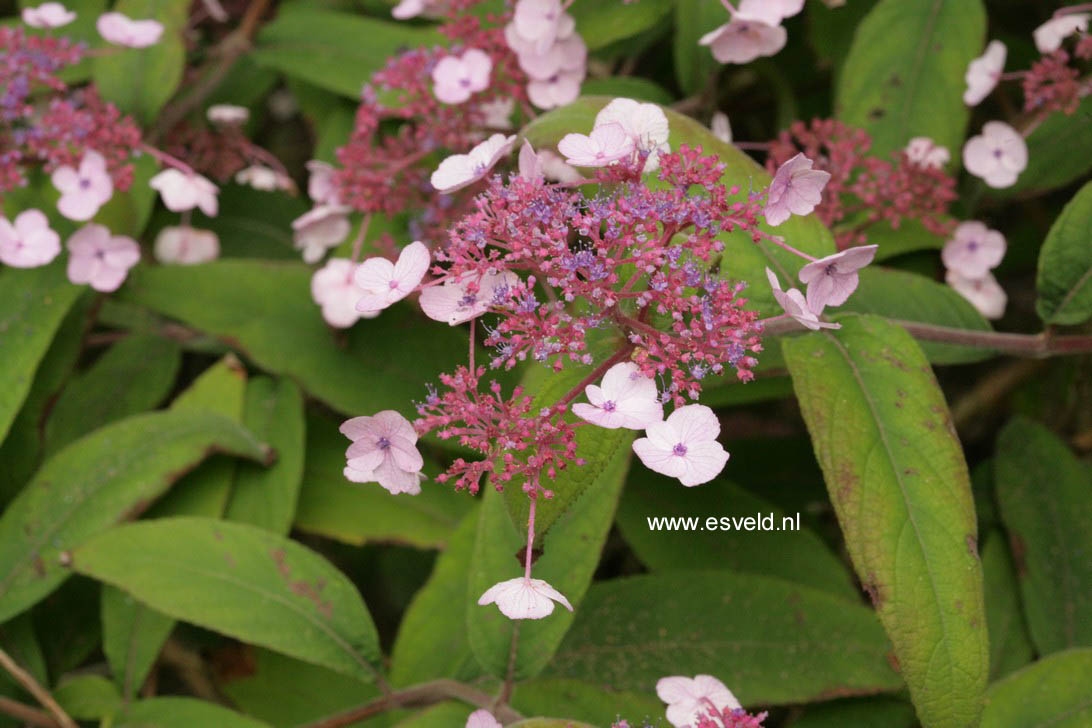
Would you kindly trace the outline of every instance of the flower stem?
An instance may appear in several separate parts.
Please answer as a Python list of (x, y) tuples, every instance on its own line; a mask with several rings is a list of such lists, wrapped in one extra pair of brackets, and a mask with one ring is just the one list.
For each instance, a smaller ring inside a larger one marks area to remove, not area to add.
[(0, 665), (49, 712), (56, 724), (62, 728), (78, 728), (77, 724), (61, 707), (47, 690), (29, 673), (17, 664), (6, 651), (0, 648)]
[(532, 550), (534, 539), (534, 529), (537, 500), (537, 493), (531, 495), (528, 522), (528, 532), (525, 559), (525, 579), (530, 579), (532, 563)]

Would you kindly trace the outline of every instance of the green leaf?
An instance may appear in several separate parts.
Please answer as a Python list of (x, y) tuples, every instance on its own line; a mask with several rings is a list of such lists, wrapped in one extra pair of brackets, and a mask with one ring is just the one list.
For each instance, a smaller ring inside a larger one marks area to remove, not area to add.
[(163, 646), (174, 627), (175, 620), (146, 606), (118, 588), (103, 584), (101, 591), (102, 648), (110, 666), (112, 675), (125, 700), (131, 701), (143, 685)]
[(182, 517), (130, 523), (98, 535), (73, 552), (73, 569), (121, 588), (152, 607), (176, 618), (367, 681), (375, 677), (379, 658), (378, 637), (369, 613), (353, 584), (323, 557), (295, 542), (252, 526), (196, 517)]
[(159, 171), (158, 162), (148, 154), (130, 159), (134, 169), (132, 185), (125, 193), (115, 189), (112, 197), (94, 217), (94, 221), (104, 225), (117, 235), (128, 235), (139, 241), (150, 217), (156, 200), (157, 192), (149, 184), (150, 180)]
[[(631, 473), (619, 507), (618, 524), (620, 531), (639, 559), (654, 572), (691, 569), (719, 569), (773, 576), (819, 589), (851, 601), (859, 600), (859, 593), (847, 568), (810, 529), (780, 530), (785, 526), (792, 528), (799, 514), (788, 514), (789, 524), (783, 521), (785, 514), (774, 505), (755, 496), (722, 478), (697, 488), (682, 488), (678, 482), (638, 467)], [(693, 518), (695, 530), (653, 529), (649, 519)], [(768, 518), (772, 531), (755, 531), (758, 518)], [(743, 530), (743, 518), (756, 519), (749, 530)], [(706, 521), (710, 518), (713, 522), (708, 529)]]
[(73, 677), (62, 681), (53, 691), (54, 697), (60, 705), (71, 717), (81, 720), (96, 720), (108, 718), (114, 714), (121, 705), (121, 697), (116, 686), (101, 675), (87, 674)]
[(246, 713), (267, 722), (275, 728), (294, 728), (343, 711), (366, 702), (380, 694), (375, 687), (339, 673), (263, 649), (253, 649), (253, 654), (245, 657), (253, 666), (252, 673), (240, 679), (223, 682), (221, 688), (237, 707)]
[(376, 70), (380, 70), (392, 56), (404, 49), (434, 46), (443, 42), (443, 38), (434, 30), (396, 22), (379, 20), (359, 15), (301, 6), (287, 6), (259, 32), (251, 58), (258, 63), (359, 101), (362, 87)]
[(230, 520), (258, 526), (285, 536), (292, 526), (304, 468), (305, 426), (302, 394), (294, 382), (286, 378), (275, 379), (263, 376), (252, 379), (247, 386), (243, 424), (257, 436), (272, 446), (277, 453), (277, 461), (269, 467), (240, 463), (236, 471), (234, 485), (225, 516)]
[(888, 643), (878, 622), (867, 608), (817, 590), (768, 577), (720, 571), (694, 571), (638, 576), (594, 584), (549, 669), (546, 676), (568, 677), (607, 689), (653, 693), (656, 680), (666, 675), (714, 674), (746, 705), (803, 702), (839, 695), (867, 694), (898, 689), (903, 684), (888, 662)]
[(540, 679), (517, 684), (511, 702), (512, 706), (525, 715), (560, 714), (573, 719), (585, 721), (594, 725), (611, 725), (620, 717), (629, 719), (631, 726), (637, 726), (640, 719), (661, 714), (665, 705), (653, 694), (611, 692), (582, 681), (558, 679)]
[[(762, 316), (780, 315), (781, 311), (766, 280), (765, 267), (771, 267), (783, 281), (795, 280), (804, 260), (766, 241), (755, 244), (747, 234), (738, 231), (720, 236), (726, 246), (721, 265), (722, 275), (747, 282), (752, 286), (745, 293), (749, 301), (748, 308), (758, 310)], [(768, 185), (771, 179), (766, 171), (736, 147), (716, 139), (708, 129), (696, 121), (668, 108), (663, 108), (669, 122), (671, 149), (678, 149), (680, 145), (701, 146), (705, 153), (716, 155), (725, 166), (724, 183), (740, 185), (743, 196), (749, 188), (760, 189)], [(554, 147), (563, 135), (573, 131), (591, 130), (595, 115), (611, 99), (603, 97), (584, 97), (569, 105), (544, 114), (525, 127), (522, 132), (536, 148)], [(764, 230), (782, 236), (794, 247), (816, 257), (825, 256), (836, 252), (830, 231), (813, 215), (804, 217), (794, 216), (777, 228), (762, 226)]]
[(989, 670), (981, 567), (976, 554), (976, 523), (968, 473), (943, 395), (921, 350), (903, 329), (872, 316), (844, 317), (842, 330), (807, 335), (783, 342), (783, 349), (801, 408), (854, 566), (893, 643), (898, 664), (924, 726), (968, 726), (977, 720)]
[(995, 460), (995, 487), (1002, 520), (1010, 540), (1031, 636), (1040, 654), (1044, 655), (1074, 646), (1092, 646), (1092, 622), (1087, 617), (1092, 611), (1092, 502), (1092, 474), (1071, 452), (1067, 446), (1043, 426), (1021, 417), (1010, 422), (999, 435)]
[(655, 2), (627, 4), (617, 3), (574, 3), (568, 8), (576, 23), (576, 31), (581, 35), (590, 51), (596, 50), (616, 41), (631, 37), (658, 25), (671, 10), (673, 3), (669, 0), (659, 0)]
[(469, 715), (473, 712), (474, 708), (464, 703), (452, 701), (447, 701), (430, 706), (417, 712), (411, 716), (397, 722), (396, 728), (446, 728), (465, 725)]
[(835, 78), (841, 72), (841, 68), (851, 49), (855, 32), (860, 22), (875, 4), (877, 0), (856, 0), (838, 7), (820, 3), (809, 3), (806, 8), (808, 27), (808, 38), (816, 54), (825, 64), (833, 67)]
[(676, 0), (675, 23), (675, 32), (673, 46), (676, 79), (684, 94), (695, 95), (713, 85), (722, 65), (713, 57), (710, 48), (698, 45), (699, 38), (727, 21), (723, 5), (705, 0)]
[(918, 725), (915, 716), (913, 706), (907, 701), (889, 697), (880, 696), (876, 697), (842, 699), (807, 708), (801, 718), (791, 723), (792, 728), (913, 728)]
[(270, 728), (267, 723), (248, 717), (216, 704), (188, 697), (157, 697), (139, 701), (129, 705), (114, 724), (115, 728), (193, 728), (197, 726), (214, 726), (218, 728)]
[[(218, 215), (210, 218), (196, 209), (192, 214), (194, 227), (210, 230), (218, 235), (221, 247), (221, 259), (246, 258), (299, 260), (299, 253), (293, 246), (291, 222), (308, 211), (307, 204), (299, 197), (283, 192), (268, 192), (237, 184), (225, 184), (220, 189)], [(168, 225), (177, 225), (177, 214), (163, 208), (155, 216), (151, 227), (157, 231)]]
[(986, 705), (980, 728), (1085, 728), (1092, 723), (1092, 683), (1087, 679), (1092, 672), (1092, 648), (1075, 648), (1053, 654), (991, 685), (986, 698)]
[(867, 228), (867, 243), (879, 245), (876, 255), (876, 261), (882, 261), (899, 256), (924, 250), (941, 250), (946, 243), (946, 239), (927, 230), (920, 221), (913, 219), (904, 219), (897, 228), (892, 228), (888, 222), (881, 220)]
[(124, 338), (108, 350), (86, 371), (74, 378), (64, 389), (53, 407), (45, 426), (45, 452), (47, 456), (95, 429), (128, 416), (155, 408), (170, 392), (181, 363), (181, 350), (173, 341), (153, 335), (136, 335)]
[(39, 636), (50, 675), (63, 675), (76, 669), (87, 661), (90, 656), (97, 651), (101, 642), (101, 626), (99, 608), (101, 586), (93, 580), (76, 575), (67, 580), (51, 594), (33, 607), (30, 613)]
[[(917, 274), (889, 268), (870, 267), (860, 271), (860, 286), (839, 310), (877, 315), (899, 320), (924, 323), (976, 331), (991, 331), (992, 327), (970, 303), (952, 288)], [(991, 358), (992, 350), (932, 342), (920, 342), (920, 347), (931, 362), (939, 364), (971, 363)]]
[(5, 344), (0, 350), (0, 380), (5, 384), (0, 389), (0, 441), (4, 440), (11, 425), (31, 388), (35, 372), (67, 312), (82, 290), (67, 282), (62, 261), (47, 266), (26, 270), (7, 267), (0, 269), (0, 289), (4, 292), (0, 299), (0, 334)]
[[(0, 646), (18, 664), (40, 683), (49, 684), (46, 661), (41, 647), (35, 633), (34, 624), (29, 613), (23, 613), (0, 626)], [(3, 672), (0, 680), (7, 680), (13, 685), (18, 684), (10, 674)]]
[(389, 409), (404, 409), (425, 393), (424, 383), (434, 378), (438, 372), (452, 369), (465, 355), (465, 334), (453, 328), (417, 325), (424, 320), (407, 305), (393, 306), (376, 319), (361, 322), (346, 334), (335, 334), (325, 325), (309, 294), (311, 268), (298, 263), (269, 263), (235, 260), (196, 266), (141, 266), (133, 270), (120, 296), (222, 338), (265, 370), (295, 378), (303, 389), (340, 412), (355, 415)]
[(1034, 650), (1023, 614), (1015, 570), (1008, 547), (1001, 532), (996, 529), (985, 538), (981, 553), (984, 576), (985, 602), (988, 630), (990, 637), (990, 675), (994, 680), (1030, 663), (1034, 656)]
[(188, 16), (189, 0), (119, 0), (112, 9), (131, 18), (157, 20), (164, 25), (163, 35), (156, 44), (140, 50), (110, 45), (107, 50), (93, 60), (92, 78), (103, 98), (114, 103), (122, 112), (133, 115), (142, 125), (150, 123), (181, 83), (185, 64), (185, 48), (183, 33)]
[[(504, 678), (512, 658), (516, 678), (533, 678), (546, 666), (572, 622), (574, 615), (559, 605), (548, 618), (516, 622), (505, 617), (495, 605), (476, 606), (477, 598), (496, 583), (522, 575), (523, 565), (516, 553), (526, 545), (526, 525), (517, 526), (510, 517), (511, 503), (506, 507), (506, 496), (489, 485), (485, 487), (469, 577), (467, 629), (473, 654), (488, 672)], [(577, 610), (591, 581), (613, 519), (630, 459), (631, 431), (581, 427), (579, 452), (589, 461), (585, 466), (568, 468), (550, 485), (579, 493), (569, 501), (570, 509), (558, 516), (549, 531), (540, 528), (536, 516), (536, 532), (546, 534), (536, 539), (535, 546), (544, 552), (533, 565), (533, 577), (545, 580), (564, 595)], [(581, 493), (572, 488), (571, 479), (587, 479), (586, 488)], [(514, 656), (510, 655), (513, 636), (518, 629), (518, 644)], [(508, 489), (527, 499), (518, 486), (509, 484)], [(541, 500), (538, 507), (551, 501)]]
[(62, 555), (92, 536), (137, 513), (213, 450), (259, 460), (267, 458), (269, 450), (240, 426), (214, 414), (183, 412), (157, 412), (134, 416), (106, 426), (69, 445), (48, 460), (0, 518), (0, 622), (24, 610), (58, 587), (71, 573), (62, 566)]
[[(339, 431), (335, 423), (325, 417), (309, 416), (307, 422), (305, 469), (295, 519), (295, 528), (357, 546), (370, 542), (393, 542), (424, 548), (437, 548), (448, 542), (461, 518), (473, 505), (474, 501), (467, 493), (457, 493), (447, 486), (435, 483), (424, 483), (420, 496), (392, 495), (375, 483), (360, 484), (350, 482), (344, 477), (345, 452), (349, 442)], [(436, 470), (436, 466), (426, 459), (426, 472)]]
[(970, 61), (982, 51), (986, 33), (986, 14), (982, 0), (881, 0), (868, 14), (857, 28), (853, 43), (835, 89), (836, 116), (845, 123), (862, 128), (873, 137), (872, 154), (883, 157), (905, 146), (914, 136), (926, 136), (953, 152), (961, 148), (970, 112), (962, 98), (965, 89), (964, 74)]
[(591, 96), (623, 97), (665, 105), (671, 104), (674, 100), (671, 93), (655, 82), (644, 78), (633, 76), (614, 76), (612, 77), (588, 79), (581, 86), (582, 93)]
[(1028, 150), (1028, 164), (1013, 186), (1000, 190), (989, 190), (989, 194), (996, 196), (1027, 196), (1039, 194), (1067, 185), (1085, 176), (1092, 168), (1092, 135), (1088, 134), (1089, 118), (1092, 113), (1092, 96), (1085, 96), (1073, 115), (1056, 112), (1050, 114), (1026, 139)]
[(1051, 228), (1040, 251), (1037, 280), (1038, 298), (1036, 308), (1041, 318), (1049, 324), (1072, 325), (1081, 323), (1092, 317), (1092, 182), (1085, 185), (1067, 204)]
[(402, 618), (391, 653), (390, 682), (396, 686), (406, 686), (433, 679), (446, 678), (468, 681), (480, 677), (481, 671), (470, 648), (466, 630), (467, 610), (478, 608), (468, 591), (468, 580), (479, 521), (479, 513), (476, 508), (464, 517), (452, 535), (445, 551), (441, 553), (426, 584), (417, 592)]

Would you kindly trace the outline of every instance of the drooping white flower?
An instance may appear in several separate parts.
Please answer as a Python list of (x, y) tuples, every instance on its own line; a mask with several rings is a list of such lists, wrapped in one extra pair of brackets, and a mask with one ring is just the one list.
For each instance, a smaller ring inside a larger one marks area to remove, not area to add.
[(478, 604), (483, 606), (494, 602), (502, 613), (510, 619), (541, 619), (550, 615), (555, 610), (554, 602), (560, 603), (570, 611), (574, 611), (567, 598), (544, 580), (522, 577), (499, 582), (488, 589), (478, 600)]
[(782, 290), (776, 275), (772, 270), (766, 268), (767, 277), (772, 289), (775, 299), (784, 311), (795, 320), (809, 329), (816, 330), (823, 328), (839, 329), (841, 324), (825, 322), (819, 319), (823, 309), (812, 310), (804, 296), (798, 289), (792, 288), (786, 291)]
[(854, 247), (811, 262), (802, 267), (798, 274), (800, 281), (807, 285), (807, 300), (809, 308), (813, 311), (820, 311), (827, 306), (837, 306), (843, 304), (857, 287), (859, 283), (858, 271), (872, 262), (879, 245), (867, 245)]
[(516, 135), (507, 136), (497, 133), (477, 145), (466, 154), (458, 154), (450, 156), (443, 160), (431, 176), (431, 185), (442, 193), (450, 193), (467, 186), (483, 178), (499, 160), (510, 152), (516, 140)]
[(976, 106), (992, 92), (999, 82), (1005, 63), (1007, 55), (1007, 48), (1003, 42), (995, 40), (990, 42), (982, 56), (971, 61), (965, 75), (965, 79), (967, 86), (963, 98), (966, 105)]
[(659, 167), (658, 158), (660, 154), (670, 152), (668, 143), (669, 131), (669, 122), (662, 109), (656, 104), (639, 102), (628, 98), (615, 98), (597, 113), (594, 128), (614, 123), (620, 125), (629, 137), (635, 149), (647, 152), (649, 156), (645, 163), (644, 171), (653, 171)]

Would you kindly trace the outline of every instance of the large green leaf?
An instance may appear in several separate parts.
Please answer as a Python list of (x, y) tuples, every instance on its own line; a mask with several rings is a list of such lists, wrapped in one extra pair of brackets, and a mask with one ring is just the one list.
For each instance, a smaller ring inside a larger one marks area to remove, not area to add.
[(984, 577), (984, 588), (987, 622), (990, 639), (990, 674), (993, 679), (1003, 676), (1027, 664), (1033, 659), (1034, 650), (1022, 610), (1019, 588), (1011, 555), (1002, 533), (995, 529), (984, 539), (981, 552)]
[(170, 392), (181, 363), (181, 351), (177, 344), (167, 339), (151, 335), (129, 336), (111, 347), (86, 371), (69, 382), (54, 405), (45, 426), (45, 452), (47, 456), (89, 432), (112, 422), (156, 407)]
[(435, 46), (444, 40), (436, 31), (406, 24), (300, 5), (284, 7), (274, 21), (264, 26), (258, 35), (251, 56), (257, 63), (271, 67), (288, 75), (301, 78), (318, 86), (358, 100), (363, 86), (374, 72), (382, 68), (390, 58), (402, 50)]
[(269, 728), (269, 724), (241, 714), (217, 704), (186, 697), (157, 697), (139, 701), (129, 705), (113, 724), (117, 728), (193, 728), (197, 726), (216, 726), (216, 728)]
[[(952, 288), (918, 274), (882, 267), (870, 267), (860, 271), (858, 288), (839, 310), (881, 315), (889, 318), (978, 331), (992, 331), (991, 326), (971, 304)], [(931, 362), (939, 364), (971, 363), (992, 357), (993, 352), (986, 349), (923, 341), (920, 346)]]
[(143, 510), (149, 502), (165, 491), (174, 481), (211, 452), (220, 451), (264, 461), (270, 451), (239, 425), (216, 415), (187, 412), (158, 412), (134, 416), (100, 429), (66, 447), (48, 460), (0, 518), (0, 621), (17, 614), (51, 592), (70, 575), (62, 563), (62, 555), (113, 524)]
[[(612, 523), (630, 459), (630, 444), (633, 432), (606, 429), (582, 428), (604, 436), (593, 442), (582, 442), (581, 454), (590, 461), (581, 470), (591, 467), (593, 462), (601, 463), (597, 472), (584, 474), (590, 481), (589, 487), (570, 501), (570, 507), (534, 545), (543, 553), (534, 563), (533, 576), (546, 581), (568, 598), (574, 608), (578, 609), (598, 564), (602, 548)], [(505, 677), (511, 659), (513, 672), (519, 678), (535, 677), (546, 665), (572, 623), (573, 615), (559, 605), (548, 618), (516, 622), (505, 617), (495, 605), (478, 606), (473, 603), (467, 614), (467, 629), (471, 647), (480, 664), (494, 675)], [(484, 494), (469, 576), (469, 600), (476, 602), (478, 597), (496, 583), (522, 575), (524, 568), (516, 553), (526, 545), (527, 523), (513, 522), (505, 503), (506, 497), (487, 484)], [(513, 639), (519, 636), (514, 655), (511, 647)]]
[(1009, 423), (999, 436), (995, 458), (995, 486), (1002, 520), (1009, 535), (1032, 639), (1042, 655), (1075, 646), (1092, 646), (1092, 557), (1092, 473), (1072, 454), (1067, 446), (1043, 426), (1019, 417)]
[(807, 709), (801, 718), (790, 723), (792, 728), (914, 728), (918, 725), (913, 706), (907, 701), (885, 695), (865, 698), (849, 698), (823, 703)]
[(1037, 282), (1039, 296), (1036, 307), (1041, 318), (1049, 324), (1077, 325), (1092, 317), (1092, 182), (1089, 182), (1070, 200), (1051, 228), (1040, 251)]
[(616, 41), (636, 35), (659, 24), (672, 9), (673, 4), (672, 0), (657, 0), (657, 2), (627, 4), (594, 2), (574, 3), (568, 8), (576, 23), (576, 29), (584, 40), (589, 50), (596, 50)]
[(121, 588), (167, 615), (367, 681), (376, 676), (379, 657), (378, 635), (364, 602), (349, 579), (322, 557), (298, 543), (256, 527), (205, 518), (181, 517), (136, 522), (115, 528), (90, 540), (72, 554), (73, 569)]
[(915, 136), (927, 136), (954, 153), (962, 147), (969, 111), (962, 98), (965, 89), (964, 74), (969, 63), (982, 50), (986, 31), (986, 14), (982, 0), (880, 0), (859, 25), (836, 88), (835, 105), (838, 118), (851, 125), (863, 128), (873, 137), (872, 152), (881, 156), (902, 148)]
[(275, 379), (263, 376), (252, 379), (247, 383), (244, 425), (257, 436), (272, 446), (277, 453), (277, 461), (270, 467), (240, 463), (236, 469), (234, 485), (226, 511), (228, 520), (252, 524), (286, 536), (292, 525), (304, 469), (305, 425), (302, 394), (294, 382), (288, 378)]
[(977, 720), (988, 674), (988, 652), (981, 567), (976, 549), (977, 529), (968, 473), (943, 395), (920, 348), (905, 331), (874, 316), (846, 317), (841, 330), (807, 335), (783, 342), (783, 349), (801, 407), (856, 571), (894, 644), (896, 658), (924, 726), (968, 726)]
[(1022, 196), (1040, 194), (1071, 183), (1088, 174), (1092, 167), (1092, 135), (1088, 134), (1089, 118), (1092, 113), (1092, 96), (1085, 96), (1073, 115), (1056, 112), (1050, 113), (1042, 123), (1037, 126), (1027, 138), (1028, 154), (1028, 164), (1013, 186), (1000, 190), (989, 190), (990, 194), (996, 196)]
[[(456, 492), (449, 486), (432, 482), (425, 482), (419, 495), (392, 495), (375, 483), (352, 483), (344, 477), (345, 452), (349, 442), (338, 430), (337, 425), (327, 417), (311, 416), (307, 419), (305, 468), (295, 520), (295, 528), (357, 546), (370, 542), (390, 542), (407, 544), (421, 548), (435, 548), (447, 543), (460, 519), (473, 505), (473, 499), (465, 492)], [(437, 467), (426, 459), (425, 473), (434, 473)]]
[[(695, 488), (681, 488), (677, 481), (637, 467), (630, 476), (619, 507), (618, 524), (622, 534), (641, 561), (652, 570), (659, 572), (682, 569), (720, 569), (773, 576), (819, 589), (852, 601), (859, 599), (859, 593), (847, 568), (810, 529), (792, 530), (797, 515), (787, 515), (775, 506), (753, 495), (722, 478)], [(652, 519), (691, 518), (693, 527), (668, 530), (660, 520), (654, 527)], [(758, 518), (768, 518), (771, 531), (756, 531)], [(746, 516), (756, 519), (748, 531), (741, 522)]]
[(71, 717), (82, 720), (100, 720), (113, 716), (121, 705), (121, 697), (116, 686), (104, 677), (92, 673), (71, 677), (62, 681), (54, 690), (54, 696), (58, 703)]
[(101, 591), (102, 649), (107, 659), (114, 681), (126, 701), (131, 700), (142, 687), (164, 644), (175, 625), (175, 620), (143, 604), (118, 588), (103, 584)]
[(663, 712), (664, 704), (654, 694), (633, 692), (625, 693), (611, 692), (582, 681), (558, 679), (540, 679), (520, 683), (513, 693), (511, 705), (525, 715), (547, 715), (556, 714), (602, 726), (613, 725), (618, 718), (628, 718), (630, 726), (638, 726), (637, 721), (647, 717), (656, 716)]
[(1092, 722), (1092, 682), (1088, 679), (1092, 672), (1092, 648), (1075, 648), (1053, 654), (991, 685), (986, 697), (987, 701), (980, 728), (1087, 728)]
[(68, 283), (62, 263), (58, 262), (48, 266), (26, 270), (5, 267), (0, 270), (0, 334), (5, 344), (0, 350), (0, 380), (5, 384), (0, 389), (0, 442), (5, 438), (11, 425), (31, 388), (36, 368), (49, 348), (54, 334), (82, 289)]
[(235, 260), (195, 266), (143, 266), (135, 269), (120, 296), (218, 336), (266, 370), (293, 377), (309, 393), (339, 411), (348, 414), (368, 414), (385, 409), (405, 410), (425, 393), (424, 384), (442, 371), (451, 370), (465, 357), (466, 341), (464, 332), (427, 321), (406, 305), (392, 307), (375, 319), (358, 323), (342, 340), (323, 323), (319, 309), (310, 298), (309, 283), (312, 270), (301, 264)]
[(94, 59), (92, 77), (103, 98), (114, 103), (123, 112), (135, 116), (143, 125), (151, 122), (181, 83), (185, 64), (185, 48), (183, 33), (188, 16), (189, 0), (119, 0), (112, 9), (135, 19), (152, 19), (164, 24), (163, 35), (156, 44), (140, 50), (111, 45)]
[(657, 680), (666, 675), (713, 674), (726, 684), (745, 705), (813, 701), (837, 695), (868, 694), (898, 689), (902, 683), (888, 661), (889, 646), (882, 629), (869, 609), (817, 590), (768, 577), (720, 571), (693, 571), (641, 576), (602, 582), (592, 587), (568, 635), (548, 669), (546, 675), (578, 679), (608, 689), (652, 693)]
[[(807, 261), (766, 241), (754, 243), (748, 234), (737, 231), (720, 237), (726, 245), (721, 268), (723, 275), (747, 282), (751, 287), (746, 292), (750, 308), (760, 311), (763, 316), (779, 315), (782, 311), (775, 301), (764, 271), (767, 266), (777, 272), (783, 283), (795, 280), (800, 269)], [(729, 185), (739, 185), (744, 196), (749, 188), (760, 189), (769, 184), (771, 178), (764, 169), (736, 147), (716, 139), (708, 129), (696, 121), (669, 108), (663, 108), (669, 122), (671, 149), (677, 149), (682, 144), (701, 147), (706, 154), (715, 154), (726, 167), (722, 182)], [(571, 104), (543, 115), (524, 128), (523, 133), (535, 147), (554, 148), (561, 137), (570, 132), (586, 132), (592, 128), (596, 113), (611, 99), (603, 97), (584, 97)], [(816, 257), (821, 257), (836, 252), (830, 231), (813, 215), (804, 217), (794, 216), (775, 229), (763, 225), (764, 230), (782, 236), (794, 247)]]
[(675, 66), (675, 77), (684, 93), (694, 95), (712, 86), (721, 67), (708, 48), (698, 44), (699, 39), (714, 28), (728, 21), (728, 17), (722, 5), (704, 0), (676, 0), (674, 41), (672, 46)]

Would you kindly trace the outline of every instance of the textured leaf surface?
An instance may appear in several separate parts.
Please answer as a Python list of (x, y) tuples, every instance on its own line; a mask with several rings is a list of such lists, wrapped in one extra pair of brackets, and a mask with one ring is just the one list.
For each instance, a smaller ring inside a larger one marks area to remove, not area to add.
[(139, 701), (128, 706), (124, 712), (114, 724), (118, 728), (193, 728), (197, 726), (216, 726), (216, 728), (269, 728), (268, 724), (241, 714), (219, 705), (197, 699), (182, 697), (158, 697)]
[(867, 694), (898, 689), (902, 683), (888, 662), (888, 643), (874, 615), (866, 608), (825, 593), (772, 578), (720, 571), (691, 571), (618, 579), (593, 585), (546, 675), (577, 679), (603, 688), (652, 694), (657, 680), (666, 675), (713, 674), (726, 683), (745, 705), (812, 701), (835, 695)]
[(101, 590), (102, 648), (110, 667), (112, 676), (125, 700), (131, 700), (142, 686), (175, 624), (175, 619), (148, 607), (120, 589), (104, 583)]
[(1043, 426), (1019, 417), (1008, 424), (999, 437), (995, 459), (995, 485), (1001, 516), (1011, 542), (1030, 632), (1039, 653), (1044, 655), (1069, 647), (1092, 645), (1092, 551), (1092, 473), (1072, 454), (1067, 446)]
[(805, 420), (857, 574), (870, 596), (895, 648), (895, 655), (924, 726), (967, 726), (977, 721), (988, 672), (988, 653), (981, 568), (976, 550), (976, 522), (966, 465), (943, 396), (920, 349), (904, 330), (871, 316), (844, 317), (839, 332), (811, 334), (783, 342), (783, 349)]
[(1092, 648), (1075, 648), (1052, 654), (991, 685), (986, 697), (986, 705), (980, 728), (1085, 728), (1092, 723), (1092, 682), (1087, 678), (1092, 672)]
[(684, 93), (691, 95), (698, 93), (713, 82), (722, 65), (713, 57), (710, 48), (698, 45), (699, 38), (727, 20), (723, 6), (703, 0), (676, 0), (674, 41), (672, 45), (674, 60), (676, 79)]
[(807, 708), (802, 717), (791, 724), (793, 728), (913, 728), (918, 725), (912, 705), (907, 701), (885, 696), (836, 700)]
[(516, 687), (511, 704), (524, 715), (544, 715), (561, 714), (569, 718), (585, 721), (594, 725), (611, 726), (619, 716), (630, 719), (630, 725), (639, 725), (636, 721), (646, 717), (657, 716), (663, 712), (664, 704), (653, 694), (626, 693), (610, 692), (582, 681), (558, 679), (540, 679), (521, 683)]
[(582, 36), (589, 50), (596, 50), (616, 41), (636, 35), (659, 24), (672, 9), (673, 3), (669, 0), (661, 0), (657, 2), (628, 4), (612, 3), (573, 3), (568, 10), (576, 22), (576, 31)]
[(369, 613), (353, 584), (321, 556), (295, 542), (252, 526), (201, 518), (181, 517), (139, 522), (121, 526), (92, 539), (73, 554), (73, 566), (79, 572), (121, 588), (165, 614), (258, 645), (365, 680), (373, 678), (379, 657), (378, 637)]
[(872, 153), (885, 158), (891, 151), (905, 147), (913, 136), (927, 136), (951, 151), (954, 160), (961, 149), (969, 113), (962, 97), (965, 87), (963, 77), (969, 62), (982, 51), (986, 30), (986, 14), (982, 0), (882, 0), (869, 13), (857, 28), (849, 55), (838, 78), (835, 103), (838, 118), (851, 125), (863, 128), (873, 137)]
[(998, 529), (985, 537), (981, 553), (984, 577), (986, 614), (990, 643), (990, 674), (993, 679), (1003, 676), (1031, 662), (1034, 652), (1021, 604), (1020, 593), (1013, 562), (1003, 535)]
[(265, 459), (269, 450), (236, 423), (215, 415), (186, 412), (159, 412), (134, 416), (102, 428), (66, 447), (48, 460), (0, 518), (0, 621), (18, 613), (54, 590), (71, 573), (60, 564), (61, 554), (82, 544), (85, 540), (144, 508), (178, 478), (214, 450), (256, 459)]
[(1041, 318), (1049, 324), (1071, 325), (1079, 324), (1092, 317), (1092, 181), (1083, 187), (1069, 202), (1053, 225), (1040, 251), (1037, 284), (1039, 296), (1036, 307)]

